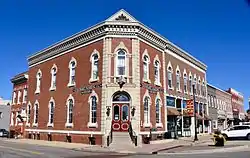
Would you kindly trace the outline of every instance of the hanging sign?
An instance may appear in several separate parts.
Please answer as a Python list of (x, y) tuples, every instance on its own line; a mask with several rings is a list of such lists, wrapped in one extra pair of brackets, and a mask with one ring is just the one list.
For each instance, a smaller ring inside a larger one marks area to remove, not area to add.
[(189, 116), (194, 116), (194, 104), (193, 100), (187, 100), (186, 102), (187, 106), (186, 104), (187, 108), (187, 112)]

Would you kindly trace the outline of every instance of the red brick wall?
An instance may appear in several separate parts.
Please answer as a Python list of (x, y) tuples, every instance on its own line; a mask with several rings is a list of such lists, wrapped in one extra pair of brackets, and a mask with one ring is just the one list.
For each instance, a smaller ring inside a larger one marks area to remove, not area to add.
[[(162, 52), (148, 45), (143, 42), (140, 42), (140, 82), (143, 84), (149, 85), (156, 88), (162, 88), (162, 90), (164, 85), (163, 78), (163, 57)], [(147, 49), (150, 60), (149, 71), (149, 78), (151, 82), (152, 83), (144, 83), (143, 80), (143, 56), (142, 56), (145, 50), (146, 49)], [(152, 124), (152, 128), (156, 128), (156, 105), (155, 106), (156, 93), (149, 93), (151, 100), (152, 103), (150, 107), (150, 120)], [(160, 82), (162, 86), (158, 86), (154, 84), (154, 59), (156, 56), (157, 54), (161, 65), (160, 72)], [(161, 114), (161, 121), (164, 127), (156, 129), (159, 131), (164, 131), (165, 129), (165, 123), (164, 99), (164, 93), (159, 92), (162, 101)], [(141, 116), (142, 124), (144, 121), (144, 108), (143, 101), (146, 90), (146, 88), (141, 88), (141, 112)], [(141, 126), (141, 130), (144, 131), (149, 131), (149, 128), (145, 128)]]
[[(69, 81), (69, 70), (68, 66), (71, 59), (73, 57), (77, 60), (76, 75), (76, 88), (78, 88), (89, 85), (100, 84), (102, 80), (102, 75), (103, 41), (101, 40), (94, 43), (78, 49), (53, 59), (47, 61), (43, 63), (30, 68), (28, 72), (29, 78), (29, 88), (28, 99), (31, 103), (33, 108), (36, 100), (39, 102), (39, 106), (38, 129), (70, 130), (95, 131), (100, 131), (101, 127), (101, 88), (94, 89), (99, 98), (97, 108), (97, 116), (98, 128), (94, 129), (89, 129), (87, 125), (89, 121), (89, 106), (88, 101), (90, 94), (80, 94), (80, 92), (73, 92), (73, 89), (68, 87), (67, 85)], [(90, 57), (95, 48), (100, 54), (99, 63), (99, 81), (94, 83), (89, 83), (89, 79), (91, 78), (91, 66)], [(66, 101), (70, 94), (74, 97), (75, 103), (73, 110), (73, 122), (74, 126), (71, 128), (65, 128), (67, 110)], [(53, 97), (55, 101), (54, 123), (54, 127), (47, 128), (49, 110), (48, 105), (51, 97)], [(51, 74), (50, 72), (53, 64), (56, 64), (58, 69), (56, 79), (56, 91), (49, 91), (51, 84)], [(35, 94), (36, 84), (36, 75), (39, 69), (42, 71), (41, 88), (40, 94)], [(31, 124), (32, 126), (34, 113), (32, 108), (31, 115)]]

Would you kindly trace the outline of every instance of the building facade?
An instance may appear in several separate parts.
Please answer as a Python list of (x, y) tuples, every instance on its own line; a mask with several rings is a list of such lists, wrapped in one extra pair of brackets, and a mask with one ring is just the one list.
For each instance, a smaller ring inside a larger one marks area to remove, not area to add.
[(0, 98), (0, 129), (7, 129), (5, 130), (9, 131), (9, 127), (10, 115), (10, 109), (11, 109), (10, 105), (11, 101), (7, 100), (5, 100), (2, 98)]
[(208, 132), (208, 124), (204, 118), (208, 115), (206, 73), (207, 66), (193, 57), (186, 52), (152, 30), (142, 24), (124, 10), (121, 10), (103, 22), (96, 25), (84, 31), (74, 35), (31, 56), (28, 59), (29, 68), (28, 73), (28, 92), (26, 110), (26, 137), (37, 139), (63, 141), (83, 143), (89, 143), (90, 139), (94, 138), (97, 144), (101, 144), (106, 145), (111, 132), (127, 132), (132, 130), (134, 135), (138, 137), (139, 144), (143, 138), (151, 136), (162, 137), (168, 131), (173, 131), (181, 136), (190, 135), (194, 135), (194, 119), (186, 115), (186, 100), (192, 99), (195, 94), (196, 104), (196, 116), (199, 121), (197, 130), (201, 133)]
[(10, 130), (12, 134), (19, 135), (23, 136), (25, 127), (26, 115), (29, 116), (30, 116), (30, 114), (26, 114), (28, 91), (28, 73), (26, 72), (14, 76), (11, 80), (12, 84), (13, 84), (13, 88), (12, 99), (10, 117)]
[(241, 120), (242, 122), (245, 118), (244, 103), (244, 98), (242, 94), (234, 89), (230, 88), (226, 91), (231, 94), (232, 94), (232, 108), (234, 120), (234, 125), (238, 125)]
[(216, 88), (213, 86), (209, 84), (207, 86), (208, 99), (207, 97), (208, 102), (208, 106), (209, 116), (211, 120), (210, 123), (210, 131), (208, 132), (212, 133), (213, 133), (213, 132), (218, 130), (218, 115), (216, 103), (217, 98), (216, 97)]

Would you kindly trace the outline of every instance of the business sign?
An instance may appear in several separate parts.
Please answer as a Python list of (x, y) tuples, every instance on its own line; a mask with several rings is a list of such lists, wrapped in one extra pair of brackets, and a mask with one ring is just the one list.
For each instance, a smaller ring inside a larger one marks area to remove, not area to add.
[(187, 100), (186, 102), (187, 106), (186, 104), (187, 110), (187, 112), (189, 116), (194, 116), (194, 104), (193, 100)]

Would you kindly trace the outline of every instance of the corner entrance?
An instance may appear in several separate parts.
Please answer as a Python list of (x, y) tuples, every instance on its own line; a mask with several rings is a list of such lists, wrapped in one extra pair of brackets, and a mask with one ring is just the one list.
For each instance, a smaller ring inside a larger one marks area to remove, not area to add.
[(112, 117), (112, 127), (113, 131), (128, 132), (129, 125), (130, 121), (130, 97), (128, 93), (124, 92), (118, 92), (113, 95), (112, 109), (113, 112)]

